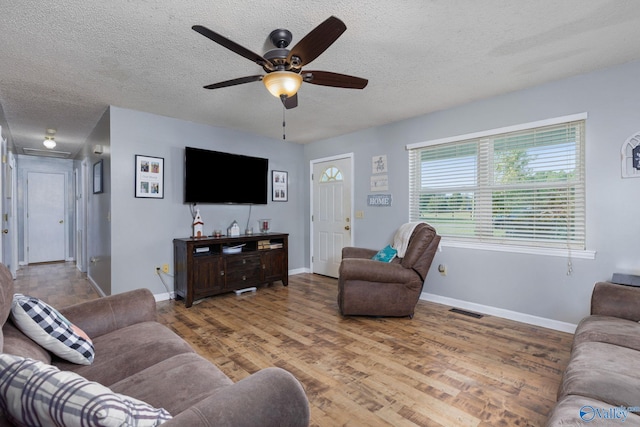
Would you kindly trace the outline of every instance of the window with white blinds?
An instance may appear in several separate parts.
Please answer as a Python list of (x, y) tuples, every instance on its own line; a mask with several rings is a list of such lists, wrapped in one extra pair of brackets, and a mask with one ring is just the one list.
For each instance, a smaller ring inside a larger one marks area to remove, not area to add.
[(585, 120), (581, 119), (532, 127), (523, 126), (511, 128), (516, 130), (493, 134), (485, 132), (464, 138), (443, 140), (409, 146), (410, 221), (425, 221), (433, 225), (441, 236), (455, 240), (506, 245), (585, 250), (585, 195), (584, 146)]

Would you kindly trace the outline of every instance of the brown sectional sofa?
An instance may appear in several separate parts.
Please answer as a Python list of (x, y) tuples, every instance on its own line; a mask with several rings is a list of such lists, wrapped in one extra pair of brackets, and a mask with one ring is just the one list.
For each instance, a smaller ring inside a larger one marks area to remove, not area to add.
[[(217, 367), (199, 355), (181, 338), (169, 329), (156, 321), (156, 304), (153, 296), (146, 288), (99, 299), (59, 310), (65, 317), (85, 331), (92, 338), (95, 349), (95, 361), (90, 365), (79, 365), (62, 360), (42, 348), (16, 328), (9, 317), (14, 290), (12, 277), (4, 265), (0, 265), (0, 322), (3, 326), (0, 335), (0, 347), (3, 353), (31, 358), (56, 366), (61, 370), (74, 372), (91, 381), (97, 382), (116, 392), (141, 400), (155, 407), (165, 409), (174, 417), (163, 425), (170, 426), (307, 426), (309, 422), (308, 400), (300, 383), (287, 371), (277, 368), (266, 368), (234, 383)], [(12, 424), (0, 413), (0, 426)]]
[(564, 373), (558, 392), (558, 401), (547, 421), (547, 426), (600, 425), (609, 425), (640, 426), (640, 322), (640, 287), (623, 286), (606, 282), (598, 282), (594, 288), (591, 301), (591, 315), (585, 318), (577, 325), (569, 363)]

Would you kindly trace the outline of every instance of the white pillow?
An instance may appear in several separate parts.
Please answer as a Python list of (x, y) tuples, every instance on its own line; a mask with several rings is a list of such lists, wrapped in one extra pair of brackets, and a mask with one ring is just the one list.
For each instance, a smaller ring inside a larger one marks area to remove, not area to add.
[(90, 338), (79, 328), (71, 323), (55, 309), (39, 299), (21, 294), (14, 294), (11, 311), (12, 318), (17, 327), (27, 336), (47, 350), (64, 359), (77, 364), (90, 365), (93, 361), (95, 354), (94, 346)]
[(172, 418), (166, 410), (155, 408), (139, 400), (113, 392), (108, 388), (98, 383), (89, 381), (74, 372), (61, 371), (57, 368), (39, 361), (6, 354), (0, 354), (0, 406), (14, 424), (20, 426), (128, 426), (156, 426)]

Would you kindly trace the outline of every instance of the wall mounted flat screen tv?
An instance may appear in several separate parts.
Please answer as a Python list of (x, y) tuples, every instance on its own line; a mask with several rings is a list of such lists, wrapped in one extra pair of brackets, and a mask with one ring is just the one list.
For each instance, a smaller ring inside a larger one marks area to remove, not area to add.
[(268, 159), (202, 149), (185, 147), (185, 158), (184, 203), (237, 204), (268, 204)]

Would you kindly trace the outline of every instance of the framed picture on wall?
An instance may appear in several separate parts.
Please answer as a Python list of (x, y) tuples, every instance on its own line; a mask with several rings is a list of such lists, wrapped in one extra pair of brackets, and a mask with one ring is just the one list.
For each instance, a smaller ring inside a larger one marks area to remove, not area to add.
[(103, 161), (102, 159), (93, 164), (93, 194), (104, 193), (103, 180)]
[(155, 157), (140, 155), (135, 155), (135, 198), (153, 198), (162, 199), (164, 196), (164, 159), (159, 157)]
[(288, 201), (288, 172), (280, 171), (272, 170), (272, 201), (282, 201), (284, 202)]

